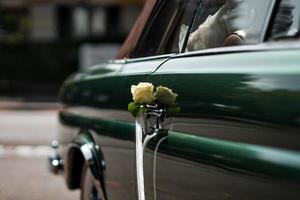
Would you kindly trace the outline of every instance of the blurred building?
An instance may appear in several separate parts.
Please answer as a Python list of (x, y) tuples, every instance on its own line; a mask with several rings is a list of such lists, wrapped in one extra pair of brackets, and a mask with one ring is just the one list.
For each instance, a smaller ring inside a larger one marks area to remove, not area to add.
[(80, 67), (94, 64), (105, 60), (113, 56), (115, 52), (126, 37), (139, 13), (144, 0), (0, 0), (0, 96), (18, 96), (25, 97), (55, 95), (59, 86), (66, 77)]

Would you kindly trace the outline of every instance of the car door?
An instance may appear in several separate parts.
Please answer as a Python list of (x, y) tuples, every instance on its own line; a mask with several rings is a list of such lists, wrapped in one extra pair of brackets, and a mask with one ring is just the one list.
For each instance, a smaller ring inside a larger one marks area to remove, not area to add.
[[(206, 199), (295, 199), (299, 197), (300, 167), (300, 147), (299, 143), (300, 135), (300, 67), (300, 48), (299, 41), (285, 42), (272, 42), (258, 45), (210, 49), (174, 56), (166, 62), (150, 76), (149, 81), (156, 85), (162, 85), (170, 88), (179, 95), (177, 101), (182, 111), (173, 118), (168, 134), (156, 135), (148, 142), (145, 152), (152, 156), (153, 162), (145, 160), (144, 167), (150, 174), (145, 173), (145, 184), (151, 183), (153, 193), (147, 197), (151, 199), (187, 199), (191, 200)], [(243, 38), (250, 43), (256, 39), (259, 44), (265, 35), (269, 35), (271, 40), (282, 38), (289, 38), (293, 32), (299, 33), (299, 1), (248, 1), (248, 11), (259, 13), (262, 25), (259, 33), (255, 37)], [(274, 18), (269, 30), (265, 29), (271, 13)], [(288, 27), (281, 27), (282, 23), (290, 23)], [(282, 20), (283, 16), (288, 17), (291, 21)], [(253, 29), (249, 34), (255, 35)]]

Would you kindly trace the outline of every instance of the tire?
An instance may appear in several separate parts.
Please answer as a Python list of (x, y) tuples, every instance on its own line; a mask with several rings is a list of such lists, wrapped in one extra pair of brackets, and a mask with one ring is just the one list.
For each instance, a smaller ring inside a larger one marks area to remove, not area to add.
[(102, 191), (98, 191), (94, 182), (93, 179), (92, 175), (89, 169), (86, 164), (84, 164), (81, 176), (81, 184), (80, 189), (81, 187), (81, 192), (80, 199), (83, 200), (104, 200), (104, 198), (102, 194)]

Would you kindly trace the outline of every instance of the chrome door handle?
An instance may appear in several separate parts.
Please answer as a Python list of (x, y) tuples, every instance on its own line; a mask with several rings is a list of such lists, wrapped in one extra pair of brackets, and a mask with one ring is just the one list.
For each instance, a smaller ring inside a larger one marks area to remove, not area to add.
[(158, 109), (157, 105), (146, 105), (148, 104), (141, 106), (147, 110), (146, 114), (151, 116), (158, 117), (158, 118), (163, 116), (164, 112), (165, 114), (165, 109), (159, 108)]
[(162, 130), (162, 124), (164, 121), (166, 114), (166, 110), (162, 108), (160, 108), (156, 105), (149, 105), (145, 104), (147, 105), (142, 105), (140, 110), (142, 110), (140, 114), (139, 115), (139, 121), (142, 126), (143, 130), (143, 134), (144, 136), (149, 135), (153, 135), (154, 133), (158, 133), (161, 128)]

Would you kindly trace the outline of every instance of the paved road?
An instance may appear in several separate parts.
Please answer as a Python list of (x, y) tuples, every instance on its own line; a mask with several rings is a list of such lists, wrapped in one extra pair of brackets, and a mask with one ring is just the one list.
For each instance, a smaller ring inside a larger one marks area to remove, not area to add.
[(0, 111), (0, 143), (7, 145), (49, 145), (51, 141), (56, 137), (57, 129), (57, 120), (56, 116), (58, 111), (52, 110), (7, 110), (5, 111)]
[(64, 200), (79, 199), (79, 191), (69, 191), (66, 187), (63, 178), (60, 176), (54, 176), (48, 172), (46, 160), (51, 151), (48, 145), (52, 139), (56, 137), (57, 122), (55, 110), (0, 110), (0, 200), (54, 200), (52, 199)]

